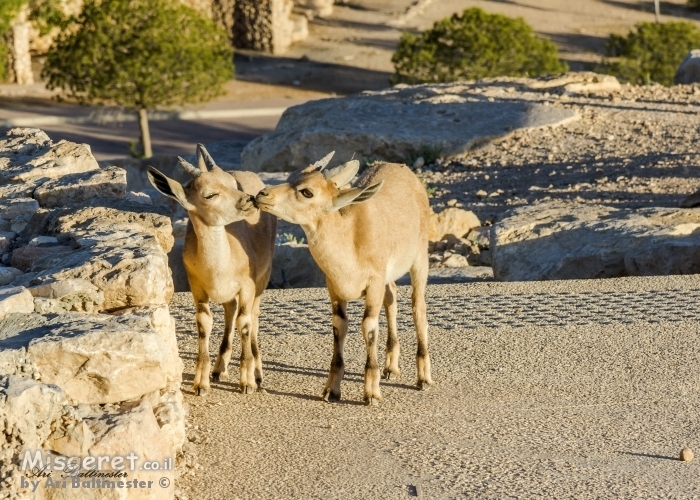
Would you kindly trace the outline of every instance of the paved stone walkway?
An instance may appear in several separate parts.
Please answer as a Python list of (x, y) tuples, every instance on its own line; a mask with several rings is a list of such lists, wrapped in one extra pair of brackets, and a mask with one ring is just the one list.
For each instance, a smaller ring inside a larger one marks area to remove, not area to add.
[[(413, 389), (415, 342), (410, 319), (409, 287), (400, 288), (399, 327), (402, 346), (402, 380), (382, 384), (384, 401), (377, 409), (361, 405), (364, 347), (358, 331), (363, 308), (358, 301), (349, 306), (350, 330), (346, 348), (346, 375), (341, 403), (328, 405), (319, 400), (331, 356), (330, 313), (324, 289), (270, 290), (264, 296), (260, 335), (267, 393), (244, 396), (237, 391), (237, 381), (216, 384), (209, 398), (197, 398), (189, 391), (197, 349), (190, 295), (177, 293), (171, 307), (177, 320), (181, 354), (186, 363), (185, 390), (190, 409), (191, 467), (178, 482), (181, 499), (354, 498), (700, 498), (700, 473), (697, 462), (684, 463), (677, 459), (681, 447), (689, 446), (700, 453), (700, 307), (700, 275), (602, 280), (428, 286), (434, 388), (423, 393)], [(211, 352), (214, 357), (221, 334), (221, 309), (217, 306)], [(231, 374), (237, 374), (237, 360), (232, 360)]]

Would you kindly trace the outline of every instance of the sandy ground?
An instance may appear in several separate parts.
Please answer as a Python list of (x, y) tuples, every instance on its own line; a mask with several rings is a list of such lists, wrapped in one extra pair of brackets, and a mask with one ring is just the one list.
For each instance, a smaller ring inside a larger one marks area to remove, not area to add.
[[(364, 347), (357, 331), (362, 312), (359, 302), (351, 304), (342, 402), (330, 405), (319, 400), (331, 354), (330, 316), (325, 289), (267, 291), (263, 299), (260, 334), (267, 393), (243, 396), (236, 383), (217, 383), (207, 399), (193, 396), (190, 389), (196, 353), (196, 339), (190, 295), (177, 293), (170, 306), (176, 319), (181, 356), (185, 361), (185, 398), (190, 407), (187, 451), (179, 467), (178, 494), (179, 499), (283, 499), (518, 498), (662, 498), (687, 499), (700, 497), (700, 481), (696, 462), (684, 463), (676, 458), (682, 446), (700, 449), (698, 360), (700, 276), (554, 282), (429, 286), (428, 296), (434, 387), (424, 393), (413, 389), (415, 340), (410, 321), (408, 287), (401, 288), (399, 304), (402, 380), (382, 384), (384, 402), (376, 408), (361, 405)], [(215, 356), (221, 332), (221, 310), (217, 307), (210, 351)], [(229, 371), (236, 377), (238, 361), (234, 358)]]

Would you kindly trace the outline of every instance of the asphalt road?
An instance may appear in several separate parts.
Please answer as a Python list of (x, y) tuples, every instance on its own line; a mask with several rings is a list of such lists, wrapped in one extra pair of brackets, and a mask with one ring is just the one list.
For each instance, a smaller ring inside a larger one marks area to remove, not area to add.
[[(684, 445), (700, 451), (700, 309), (700, 275), (605, 280), (455, 285), (430, 285), (427, 293), (435, 387), (423, 393), (413, 389), (415, 340), (410, 320), (409, 287), (400, 287), (399, 316), (403, 379), (382, 384), (384, 401), (376, 408), (361, 405), (364, 347), (358, 329), (363, 312), (359, 301), (349, 306), (350, 331), (346, 347), (346, 372), (341, 403), (325, 404), (319, 399), (331, 358), (330, 309), (324, 289), (271, 290), (264, 293), (260, 335), (267, 394), (240, 395), (236, 381), (216, 383), (208, 398), (195, 397), (190, 390), (197, 345), (190, 294), (176, 294), (170, 306), (177, 323), (180, 352), (185, 362), (184, 393), (190, 407), (189, 436), (195, 440), (188, 452), (193, 468), (186, 468), (177, 483), (180, 499), (394, 499), (409, 498), (444, 499), (467, 498), (489, 499), (700, 498), (699, 463), (680, 461), (677, 457)], [(210, 352), (216, 354), (221, 332), (221, 308), (217, 308)], [(229, 371), (237, 378), (238, 342)]]

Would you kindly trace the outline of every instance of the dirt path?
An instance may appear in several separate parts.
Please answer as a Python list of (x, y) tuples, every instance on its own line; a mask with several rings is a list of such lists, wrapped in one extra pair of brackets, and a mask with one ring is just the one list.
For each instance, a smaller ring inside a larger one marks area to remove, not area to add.
[[(180, 352), (185, 362), (185, 398), (190, 407), (187, 450), (177, 483), (179, 500), (285, 499), (520, 498), (663, 498), (688, 499), (700, 496), (697, 462), (681, 463), (676, 457), (683, 446), (700, 449), (698, 356), (700, 277), (690, 276), (627, 279), (440, 286), (428, 287), (433, 373), (438, 385), (425, 393), (413, 389), (415, 340), (410, 324), (409, 289), (401, 288), (399, 304), (402, 380), (382, 384), (383, 404), (370, 408), (360, 404), (365, 350), (357, 331), (362, 312), (358, 301), (349, 306), (350, 327), (345, 356), (347, 365), (341, 403), (330, 405), (319, 400), (331, 353), (330, 316), (325, 289), (267, 291), (262, 302), (261, 339), (267, 393), (243, 396), (235, 383), (215, 383), (212, 395), (205, 399), (193, 396), (190, 390), (197, 345), (190, 295), (177, 293), (170, 306), (177, 322)], [(210, 351), (215, 357), (221, 333), (221, 310), (217, 307)], [(237, 340), (230, 371), (237, 375)]]

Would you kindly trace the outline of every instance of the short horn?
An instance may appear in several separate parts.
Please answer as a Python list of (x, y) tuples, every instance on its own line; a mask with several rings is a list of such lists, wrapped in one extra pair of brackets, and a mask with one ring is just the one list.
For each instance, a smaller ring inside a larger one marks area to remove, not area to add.
[(187, 173), (194, 178), (196, 178), (200, 176), (202, 172), (184, 159), (184, 158), (178, 156), (178, 159), (180, 164)]
[(336, 151), (332, 151), (324, 157), (313, 164), (313, 167), (318, 170), (321, 171), (325, 168), (333, 157)]
[(213, 159), (206, 149), (203, 144), (199, 143), (197, 145), (198, 167), (204, 172), (218, 167)]

